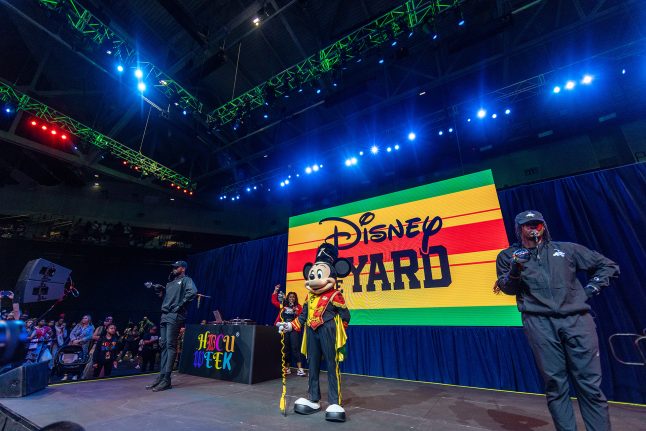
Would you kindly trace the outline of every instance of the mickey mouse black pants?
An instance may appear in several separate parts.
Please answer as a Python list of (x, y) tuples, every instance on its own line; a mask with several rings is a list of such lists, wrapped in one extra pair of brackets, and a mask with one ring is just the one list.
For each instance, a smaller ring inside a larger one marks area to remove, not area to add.
[(335, 342), (336, 340), (336, 325), (334, 319), (326, 322), (315, 330), (306, 326), (307, 335), (306, 335), (308, 363), (309, 363), (309, 401), (318, 402), (321, 398), (319, 378), (322, 357), (325, 359), (328, 371), (328, 400), (329, 404), (341, 404), (339, 389), (339, 379), (337, 375), (336, 356)]

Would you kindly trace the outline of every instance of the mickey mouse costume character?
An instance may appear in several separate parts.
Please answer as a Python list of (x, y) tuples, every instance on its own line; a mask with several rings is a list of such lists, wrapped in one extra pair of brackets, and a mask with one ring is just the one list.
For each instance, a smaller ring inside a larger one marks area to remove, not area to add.
[(341, 407), (341, 397), (339, 364), (344, 358), (344, 349), (347, 339), (345, 330), (350, 320), (350, 314), (342, 294), (337, 288), (337, 277), (346, 277), (350, 272), (352, 267), (348, 259), (338, 257), (338, 248), (332, 244), (324, 243), (318, 248), (315, 263), (306, 263), (303, 269), (303, 274), (306, 281), (305, 286), (309, 293), (304, 302), (303, 310), (298, 319), (291, 322), (276, 322), (280, 332), (303, 329), (302, 353), (308, 358), (310, 368), (308, 393), (309, 399), (301, 398), (295, 401), (294, 412), (301, 414), (312, 414), (321, 410), (319, 377), (321, 361), (323, 355), (328, 366), (328, 399), (329, 405), (326, 411), (325, 420), (342, 422), (346, 420), (345, 410)]

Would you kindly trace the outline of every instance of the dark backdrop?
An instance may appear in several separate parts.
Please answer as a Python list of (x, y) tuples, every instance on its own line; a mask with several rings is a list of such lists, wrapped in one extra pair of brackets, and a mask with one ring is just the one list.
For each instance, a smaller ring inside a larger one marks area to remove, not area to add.
[[(621, 276), (619, 281), (591, 300), (600, 337), (604, 377), (603, 388), (610, 400), (646, 403), (646, 367), (620, 365), (610, 357), (608, 337), (615, 332), (640, 332), (646, 325), (646, 291), (640, 267), (646, 260), (644, 225), (646, 218), (646, 165), (638, 164), (500, 191), (499, 197), (510, 241), (514, 242), (513, 219), (516, 213), (526, 209), (540, 210), (546, 218), (553, 237), (558, 240), (577, 242), (599, 251), (621, 264)], [(542, 385), (522, 329), (514, 327), (390, 327), (350, 325), (349, 330), (348, 358), (342, 368), (345, 372), (530, 392), (542, 392)], [(199, 309), (194, 305), (190, 311), (192, 320), (212, 319), (212, 309), (220, 309), (225, 319), (237, 317), (250, 318), (262, 324), (272, 324), (276, 314), (269, 300), (275, 283), (284, 283), (287, 251), (287, 234), (230, 246), (191, 256), (188, 263), (200, 292), (212, 296), (209, 303), (203, 303)], [(622, 351), (626, 356), (631, 353), (628, 349)]]

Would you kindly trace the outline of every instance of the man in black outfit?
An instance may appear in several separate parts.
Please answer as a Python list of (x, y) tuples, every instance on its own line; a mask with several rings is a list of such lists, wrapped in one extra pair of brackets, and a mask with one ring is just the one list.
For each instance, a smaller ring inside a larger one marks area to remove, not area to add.
[[(574, 383), (582, 416), (587, 430), (610, 430), (610, 424), (607, 401), (600, 387), (601, 377), (598, 338), (587, 300), (609, 285), (610, 279), (618, 276), (619, 268), (617, 264), (599, 253), (578, 244), (552, 241), (543, 216), (537, 211), (529, 210), (518, 214), (515, 219), (516, 233), (520, 243), (516, 243), (499, 253), (496, 264), (498, 277), (494, 291), (516, 296), (518, 308), (522, 315), (523, 327), (544, 380), (548, 406), (557, 431), (573, 431), (577, 429), (569, 392), (568, 375)], [(592, 275), (584, 288), (576, 277), (577, 271), (585, 271)]]
[(186, 318), (188, 304), (196, 297), (197, 291), (192, 279), (184, 274), (188, 264), (184, 261), (178, 261), (173, 264), (173, 280), (168, 282), (165, 287), (155, 286), (162, 300), (159, 342), (161, 352), (160, 361), (160, 373), (154, 382), (145, 388), (151, 389), (155, 392), (171, 389), (171, 373), (176, 354), (179, 330)]

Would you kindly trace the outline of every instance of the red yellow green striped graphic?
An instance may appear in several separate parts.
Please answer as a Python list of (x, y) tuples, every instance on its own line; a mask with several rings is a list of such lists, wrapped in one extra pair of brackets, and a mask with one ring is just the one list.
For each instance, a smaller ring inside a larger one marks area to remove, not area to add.
[[(289, 227), (287, 273), (287, 291), (296, 291), (302, 299), (306, 293), (302, 271), (304, 264), (313, 261), (318, 246), (324, 241), (333, 242), (337, 239), (341, 256), (352, 259), (355, 271), (342, 281), (344, 296), (352, 314), (352, 324), (367, 325), (423, 325), (498, 326), (521, 325), (514, 297), (493, 295), (492, 288), (495, 278), (495, 261), (497, 253), (508, 245), (492, 174), (489, 170), (297, 216), (290, 218)], [(422, 254), (424, 236), (432, 250), (428, 257)]]

